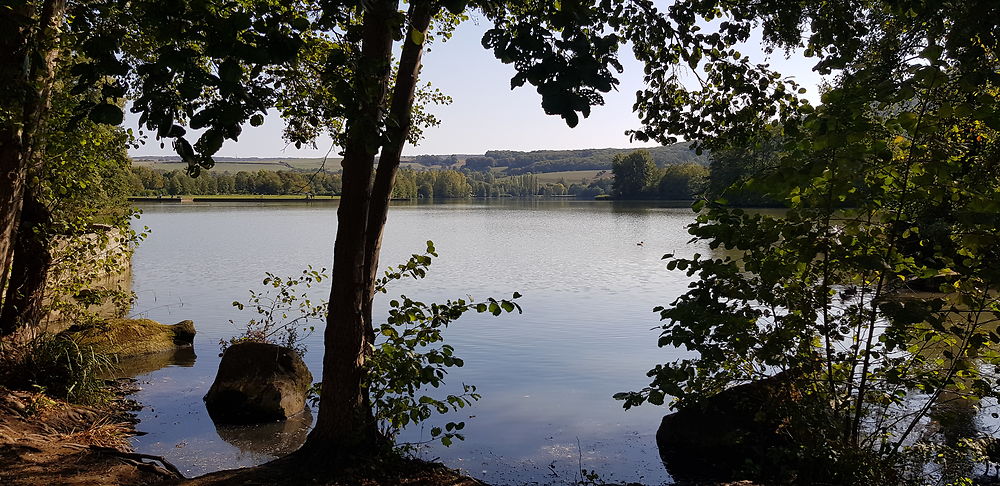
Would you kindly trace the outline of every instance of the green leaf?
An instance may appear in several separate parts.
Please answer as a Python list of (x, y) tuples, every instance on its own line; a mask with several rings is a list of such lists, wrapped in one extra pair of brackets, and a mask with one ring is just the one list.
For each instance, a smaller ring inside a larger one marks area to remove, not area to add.
[(213, 155), (222, 147), (224, 138), (222, 132), (213, 128), (204, 132), (196, 143), (194, 148), (199, 152), (206, 155)]
[(95, 106), (89, 113), (89, 119), (95, 123), (111, 125), (118, 125), (122, 123), (124, 119), (124, 114), (121, 108), (113, 104), (103, 103)]
[(933, 45), (927, 47), (920, 53), (920, 57), (933, 61), (939, 60), (943, 51), (943, 46)]
[(419, 31), (415, 29), (411, 29), (410, 34), (410, 38), (413, 43), (418, 45), (422, 45), (425, 41), (425, 37), (424, 33)]
[(235, 84), (239, 83), (243, 75), (243, 71), (238, 61), (231, 59), (227, 59), (219, 66), (218, 73), (219, 77), (224, 83)]
[(464, 12), (467, 7), (468, 0), (444, 0), (443, 5), (449, 12), (453, 14), (458, 15)]

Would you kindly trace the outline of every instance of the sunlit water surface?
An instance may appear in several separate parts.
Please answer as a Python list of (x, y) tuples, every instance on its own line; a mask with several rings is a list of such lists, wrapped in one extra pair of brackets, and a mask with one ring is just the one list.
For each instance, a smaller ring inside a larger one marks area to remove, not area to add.
[[(446, 337), (467, 364), (446, 377), (450, 385), (475, 384), (484, 398), (472, 408), (403, 435), (402, 441), (425, 441), (430, 427), (451, 420), (465, 420), (467, 440), (448, 447), (428, 446), (421, 453), (494, 484), (566, 484), (578, 479), (580, 468), (597, 471), (603, 480), (659, 484), (671, 481), (657, 456), (654, 435), (665, 408), (646, 405), (626, 412), (611, 396), (617, 392), (638, 389), (649, 383), (644, 373), (654, 365), (678, 358), (680, 350), (656, 348), (658, 318), (651, 308), (670, 303), (690, 282), (683, 273), (666, 271), (660, 258), (666, 253), (689, 254), (705, 249), (689, 243), (685, 227), (694, 220), (691, 209), (605, 202), (505, 200), (434, 204), (397, 204), (390, 210), (382, 256), (383, 265), (399, 263), (433, 239), (439, 254), (425, 280), (396, 282), (377, 304), (376, 317), (383, 315), (387, 299), (401, 293), (428, 302), (460, 297), (507, 297), (515, 291), (522, 293), (523, 315), (467, 315), (447, 330)], [(259, 464), (295, 449), (304, 438), (313, 414), (267, 426), (215, 428), (202, 402), (219, 364), (219, 341), (239, 332), (231, 321), (244, 322), (254, 315), (233, 308), (232, 301), (245, 301), (250, 289), (260, 289), (264, 272), (292, 276), (307, 266), (330, 266), (336, 222), (336, 203), (195, 203), (191, 204), (144, 204), (136, 226), (152, 230), (134, 256), (135, 314), (170, 323), (191, 318), (198, 328), (194, 354), (183, 353), (169, 365), (156, 371), (136, 370), (142, 390), (134, 397), (143, 404), (138, 429), (147, 434), (133, 439), (137, 451), (164, 456), (190, 476), (222, 469)], [(318, 381), (321, 371), (321, 332), (308, 338), (306, 361)], [(324, 298), (329, 289), (325, 284), (312, 296)]]

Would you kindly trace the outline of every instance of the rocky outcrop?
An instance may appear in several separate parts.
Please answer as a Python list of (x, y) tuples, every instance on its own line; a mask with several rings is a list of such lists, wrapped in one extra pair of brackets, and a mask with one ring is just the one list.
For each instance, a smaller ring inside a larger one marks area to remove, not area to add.
[(660, 455), (667, 469), (676, 480), (689, 481), (707, 480), (728, 481), (760, 477), (773, 476), (781, 465), (776, 463), (786, 447), (790, 445), (789, 406), (799, 400), (791, 374), (784, 372), (769, 378), (733, 387), (701, 402), (663, 417), (656, 435), (656, 440)]
[(283, 420), (304, 411), (307, 391), (312, 382), (312, 376), (302, 360), (292, 349), (271, 344), (252, 342), (241, 342), (228, 347), (222, 357), (216, 378), (204, 399), (210, 416), (218, 424), (235, 424), (256, 423)]
[(166, 352), (185, 346), (192, 346), (196, 331), (192, 321), (186, 320), (173, 325), (165, 325), (149, 319), (111, 319), (106, 322), (84, 326), (73, 326), (64, 332), (79, 344), (89, 346), (99, 353), (115, 355), (121, 358)]

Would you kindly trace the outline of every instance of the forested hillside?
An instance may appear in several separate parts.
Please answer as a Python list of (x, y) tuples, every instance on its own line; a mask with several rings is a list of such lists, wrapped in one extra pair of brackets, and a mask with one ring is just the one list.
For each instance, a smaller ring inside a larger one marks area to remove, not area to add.
[[(536, 174), (543, 173), (584, 170), (611, 170), (611, 161), (615, 155), (627, 153), (632, 149), (603, 148), (599, 149), (565, 150), (542, 150), (526, 152), (505, 150), (488, 151), (482, 156), (425, 155), (412, 157), (410, 162), (429, 167), (456, 167), (460, 166), (472, 171), (502, 170), (509, 175), (532, 173)], [(684, 142), (671, 145), (645, 149), (651, 154), (655, 164), (660, 167), (691, 162), (707, 165), (708, 157), (696, 155)]]
[[(482, 155), (457, 154), (449, 155), (419, 155), (402, 158), (402, 165), (414, 168), (449, 169), (465, 169), (477, 172), (501, 172), (507, 175), (533, 174), (585, 170), (611, 170), (612, 157), (629, 152), (633, 149), (603, 148), (601, 149), (520, 151), (500, 150), (491, 150)], [(312, 170), (321, 169), (333, 172), (340, 171), (341, 157), (331, 157), (324, 162), (322, 158), (260, 158), (216, 157), (215, 171), (228, 171), (233, 172), (267, 170)], [(684, 142), (667, 146), (647, 148), (656, 166), (662, 167), (690, 162), (708, 165), (708, 155), (696, 155)], [(133, 158), (133, 165), (166, 171), (185, 168), (186, 164), (176, 156), (142, 156)]]

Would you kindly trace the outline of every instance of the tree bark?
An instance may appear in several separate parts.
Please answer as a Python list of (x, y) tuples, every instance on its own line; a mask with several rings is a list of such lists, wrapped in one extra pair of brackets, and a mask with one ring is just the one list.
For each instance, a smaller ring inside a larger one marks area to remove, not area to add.
[(381, 152), (375, 177), (368, 214), (368, 229), (365, 244), (365, 264), (368, 272), (366, 286), (368, 293), (364, 311), (369, 339), (374, 340), (374, 331), (372, 323), (372, 307), (374, 295), (374, 283), (378, 275), (380, 250), (394, 182), (400, 162), (401, 153), (412, 125), (412, 111), (415, 89), (418, 81), (424, 44), (431, 19), (436, 12), (429, 1), (413, 1), (410, 5), (410, 29), (405, 36), (387, 122), (386, 143)]
[(0, 85), (4, 86), (0, 100), (0, 147), (0, 302), (5, 287), (12, 258), (15, 229), (19, 223), (26, 173), (26, 165), (23, 159), (23, 141), (24, 121), (22, 117), (27, 100), (31, 93), (25, 62), (29, 55), (30, 35), (30, 25), (28, 21), (35, 13), (25, 5), (8, 10), (0, 10)]
[(50, 210), (35, 197), (29, 189), (25, 194), (22, 215), (14, 246), (12, 267), (10, 273), (9, 283), (0, 313), (0, 335), (9, 335), (20, 329), (30, 326), (37, 326), (43, 318), (43, 306), (46, 281), (52, 258), (47, 237), (36, 229), (44, 231), (50, 220)]
[(334, 253), (330, 306), (324, 337), (325, 348), (319, 409), (316, 424), (303, 447), (302, 452), (335, 461), (370, 454), (384, 444), (366, 400), (367, 392), (363, 387), (365, 361), (370, 349), (364, 310), (368, 295), (365, 246), (372, 175), (375, 155), (379, 145), (378, 129), (387, 91), (391, 59), (392, 39), (391, 18), (398, 10), (398, 0), (381, 0), (368, 3), (364, 15), (361, 59), (356, 69), (356, 88), (359, 104), (355, 116), (350, 117), (343, 164), (343, 185), (338, 214), (338, 225)]
[[(36, 24), (34, 10), (26, 4), (0, 12), (0, 85), (5, 93), (0, 100), (0, 190), (0, 293), (8, 284), (9, 272), (13, 261), (14, 247), (22, 210), (24, 193), (32, 161), (40, 159), (41, 150), (36, 144), (49, 104), (58, 53), (58, 39), (66, 9), (66, 0), (45, 0)], [(42, 59), (41, 63), (33, 62), (36, 57)]]

